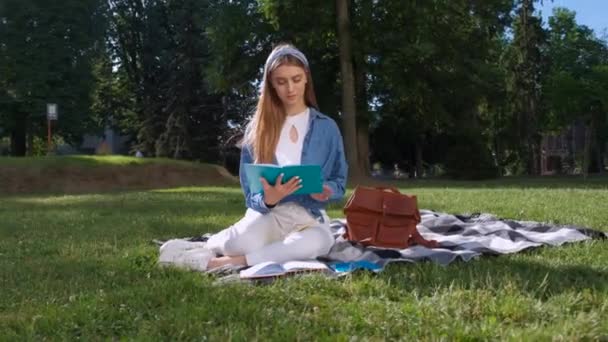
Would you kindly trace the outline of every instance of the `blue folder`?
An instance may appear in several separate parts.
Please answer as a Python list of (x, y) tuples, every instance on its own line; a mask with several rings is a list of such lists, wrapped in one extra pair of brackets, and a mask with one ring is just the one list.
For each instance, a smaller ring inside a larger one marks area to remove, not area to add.
[(294, 165), (280, 166), (272, 164), (257, 164), (245, 163), (243, 166), (248, 183), (250, 192), (255, 193), (259, 193), (263, 192), (263, 187), (260, 178), (262, 177), (267, 180), (270, 185), (274, 185), (277, 178), (282, 172), (284, 174), (282, 183), (285, 183), (295, 176), (299, 176), (302, 181), (301, 183), (302, 187), (293, 194), (311, 194), (323, 192), (323, 178), (321, 172), (321, 167), (318, 165)]

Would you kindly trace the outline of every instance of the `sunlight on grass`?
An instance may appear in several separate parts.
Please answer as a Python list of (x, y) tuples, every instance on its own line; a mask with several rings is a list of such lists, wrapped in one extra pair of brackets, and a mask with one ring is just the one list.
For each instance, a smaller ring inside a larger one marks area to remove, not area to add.
[(209, 164), (198, 163), (165, 158), (140, 158), (118, 155), (103, 156), (89, 155), (71, 155), (67, 156), (49, 156), (27, 157), (0, 157), (0, 166), (29, 167), (55, 167), (76, 166), (85, 167), (108, 166), (125, 166), (132, 165), (155, 164), (184, 165), (211, 165)]
[(154, 193), (198, 193), (203, 194), (206, 192), (215, 192), (219, 191), (227, 193), (237, 193), (242, 195), (242, 189), (237, 185), (230, 187), (183, 187), (167, 189), (156, 189), (148, 191)]
[(129, 165), (137, 164), (141, 164), (149, 162), (149, 159), (123, 156), (99, 156), (84, 155), (80, 156), (70, 156), (69, 158), (75, 161), (80, 161), (82, 162), (95, 164), (120, 165), (131, 164)]
[[(83, 339), (118, 336), (156, 340), (182, 333), (185, 340), (206, 336), (210, 339), (246, 339), (254, 336), (266, 340), (353, 339), (459, 339), (541, 339), (556, 336), (569, 340), (584, 337), (595, 339), (608, 335), (608, 253), (603, 240), (572, 244), (556, 248), (547, 247), (507, 256), (481, 258), (467, 263), (461, 262), (444, 267), (429, 263), (392, 263), (379, 275), (359, 273), (335, 281), (316, 276), (280, 280), (268, 286), (253, 286), (241, 284), (215, 285), (213, 276), (156, 267), (158, 249), (150, 240), (194, 236), (223, 229), (241, 218), (245, 210), (240, 187), (186, 187), (177, 189), (62, 196), (14, 196), (0, 198), (0, 287), (0, 340)], [(438, 188), (421, 186), (401, 190), (418, 195), (420, 207), (454, 213), (482, 211), (505, 217), (576, 224), (607, 230), (605, 192), (593, 189)], [(342, 203), (333, 204), (330, 217), (342, 217)]]
[(81, 204), (90, 202), (94, 202), (97, 200), (101, 200), (108, 197), (104, 195), (100, 195), (92, 194), (90, 195), (64, 195), (44, 197), (21, 197), (13, 198), (10, 202), (21, 204), (38, 204), (51, 206), (54, 205), (58, 205), (63, 206), (73, 204)]

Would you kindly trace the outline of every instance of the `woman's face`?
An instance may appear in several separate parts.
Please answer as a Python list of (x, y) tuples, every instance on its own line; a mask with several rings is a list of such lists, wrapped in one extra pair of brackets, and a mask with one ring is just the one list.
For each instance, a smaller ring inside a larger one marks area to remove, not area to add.
[(304, 104), (304, 97), (307, 79), (305, 71), (302, 67), (291, 65), (281, 65), (271, 72), (270, 81), (278, 96), (285, 107), (290, 107)]

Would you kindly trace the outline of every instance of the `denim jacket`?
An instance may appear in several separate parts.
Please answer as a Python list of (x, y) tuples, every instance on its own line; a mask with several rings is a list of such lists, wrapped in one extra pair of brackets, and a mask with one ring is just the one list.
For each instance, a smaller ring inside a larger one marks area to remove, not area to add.
[[(348, 167), (346, 162), (342, 137), (339, 129), (334, 120), (310, 107), (308, 130), (303, 142), (301, 161), (301, 165), (316, 164), (321, 166), (324, 183), (331, 188), (332, 193), (328, 201), (318, 201), (307, 195), (289, 195), (278, 203), (294, 202), (309, 210), (312, 215), (317, 219), (323, 220), (321, 211), (329, 202), (338, 201), (344, 196), (346, 184)], [(244, 193), (247, 207), (264, 214), (271, 210), (265, 205), (263, 193), (250, 193), (243, 164), (253, 162), (251, 147), (243, 145), (241, 150), (240, 169), (239, 173), (241, 186)], [(272, 163), (277, 164), (276, 157)]]

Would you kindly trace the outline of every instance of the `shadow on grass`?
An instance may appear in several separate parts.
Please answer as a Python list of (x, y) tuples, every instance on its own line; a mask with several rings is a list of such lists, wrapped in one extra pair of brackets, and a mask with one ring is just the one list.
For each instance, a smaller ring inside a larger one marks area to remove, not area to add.
[[(239, 188), (230, 187), (225, 190), (219, 189), (209, 189), (174, 191), (170, 190), (128, 191), (88, 195), (84, 194), (64, 196), (45, 196), (41, 198), (37, 196), (25, 196), (1, 198), (5, 203), (4, 210), (16, 209), (27, 205), (27, 210), (85, 210), (91, 213), (99, 211), (116, 210), (126, 211), (131, 213), (136, 212), (147, 213), (151, 211), (171, 209), (196, 213), (202, 216), (220, 214), (240, 216), (245, 214), (246, 209), (244, 197)], [(329, 210), (343, 210), (344, 200), (327, 205)]]
[(235, 191), (210, 190), (202, 189), (198, 191), (161, 192), (151, 191), (146, 192), (138, 191), (127, 191), (88, 195), (84, 194), (64, 196), (45, 196), (41, 198), (37, 196), (23, 196), (2, 198), (6, 205), (5, 209), (11, 206), (27, 206), (28, 210), (69, 209), (74, 210), (89, 210), (93, 211), (111, 208), (115, 209), (146, 212), (150, 209), (173, 208), (188, 208), (205, 212), (215, 213), (210, 209), (221, 208), (225, 210), (236, 209), (229, 207), (244, 203), (243, 195)]
[[(443, 267), (427, 262), (413, 265), (395, 264), (389, 264), (384, 272), (378, 276), (390, 286), (395, 286), (406, 291), (414, 290), (430, 296), (438, 289), (446, 289), (454, 287), (472, 290), (480, 290), (495, 291), (494, 296), (500, 296), (505, 289), (510, 289), (527, 293), (538, 299), (544, 299), (566, 292), (581, 292), (590, 290), (604, 292), (608, 290), (608, 271), (585, 265), (552, 265), (548, 262), (540, 262), (523, 258), (514, 258), (507, 256), (484, 256), (479, 260), (466, 263), (462, 262)], [(523, 254), (531, 255), (540, 251), (534, 250)]]
[[(225, 223), (231, 224), (241, 218), (245, 211), (243, 196), (238, 188), (232, 188), (228, 191), (218, 188), (196, 190), (186, 189), (182, 191), (125, 192), (109, 195), (53, 197), (38, 198), (29, 196), (4, 199), (0, 213), (20, 210), (35, 214), (46, 211), (63, 211), (86, 212), (87, 216), (124, 215), (124, 219), (141, 216), (137, 219), (149, 217), (138, 224), (143, 227), (135, 230), (122, 220), (108, 219), (95, 223), (95, 229), (83, 235), (83, 239), (94, 237), (102, 240), (111, 239), (113, 233), (128, 238), (146, 239), (194, 236), (200, 233), (220, 231)], [(475, 262), (454, 264), (447, 268), (428, 263), (409, 265), (389, 265), (387, 270), (378, 276), (389, 284), (407, 291), (416, 291), (431, 293), (438, 288), (448, 288), (454, 285), (464, 288), (496, 290), (500, 291), (508, 284), (541, 298), (567, 291), (582, 291), (587, 289), (608, 290), (608, 271), (602, 270), (585, 265), (569, 265), (553, 266), (550, 258), (546, 262), (537, 262), (524, 256), (538, 254), (538, 250), (523, 254), (524, 258), (500, 257), (484, 257)], [(66, 216), (65, 220), (75, 220), (78, 226), (85, 226), (88, 222), (83, 218)], [(169, 212), (170, 221), (153, 216), (163, 212)], [(218, 221), (206, 218), (217, 215), (226, 216)], [(342, 204), (337, 202), (331, 208), (340, 209)], [(107, 232), (105, 226), (118, 225)], [(60, 234), (74, 234), (69, 229)], [(123, 234), (124, 227), (130, 228)], [(168, 222), (175, 227), (167, 227)], [(14, 224), (20, 223), (18, 217)]]
[[(533, 189), (538, 188), (565, 189), (608, 189), (608, 175), (593, 175), (585, 179), (581, 176), (549, 176), (527, 177), (503, 177), (496, 179), (473, 181), (461, 181), (437, 178), (429, 179), (395, 180), (386, 180), (376, 179), (372, 180), (372, 184), (376, 185), (391, 186), (402, 188), (456, 188), (479, 189), (525, 189), (529, 188)], [(348, 183), (351, 188), (356, 185)]]
[(186, 161), (167, 158), (138, 158), (134, 157), (117, 155), (105, 156), (83, 155), (72, 155), (68, 156), (47, 156), (25, 157), (0, 157), (0, 166), (23, 167), (56, 168), (64, 168), (66, 165), (73, 166), (96, 167), (101, 166), (126, 166), (150, 164), (167, 165), (179, 165), (195, 167), (213, 165), (211, 164)]
[[(589, 189), (608, 190), (608, 175), (592, 175), (585, 179), (581, 176), (552, 176), (526, 177), (512, 176), (495, 179), (475, 181), (461, 181), (438, 178), (396, 180), (371, 178), (360, 182), (348, 181), (348, 188), (352, 191), (358, 184), (373, 186), (395, 187), (407, 190), (416, 188), (429, 189), (443, 189), (448, 188), (473, 190), (486, 189)], [(121, 190), (109, 189), (102, 191), (81, 189), (75, 193), (58, 190), (54, 191), (50, 190), (34, 192), (30, 192), (26, 194), (0, 194), (0, 199), (10, 199), (14, 197), (47, 196), (84, 195), (102, 194), (107, 195), (112, 195), (150, 191), (172, 191), (175, 187), (160, 188), (158, 187), (141, 185), (129, 187), (129, 189)], [(232, 191), (240, 191), (239, 183), (228, 185), (224, 183), (218, 183), (216, 187), (223, 187)], [(94, 164), (100, 162), (92, 159), (83, 162)], [(202, 189), (209, 186), (193, 184), (192, 187), (198, 187)], [(189, 187), (186, 183), (176, 187)], [(163, 165), (161, 160), (157, 165)], [(200, 191), (191, 191), (196, 194)]]

